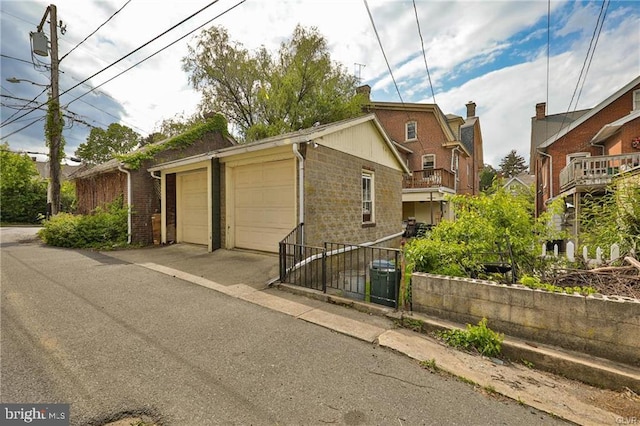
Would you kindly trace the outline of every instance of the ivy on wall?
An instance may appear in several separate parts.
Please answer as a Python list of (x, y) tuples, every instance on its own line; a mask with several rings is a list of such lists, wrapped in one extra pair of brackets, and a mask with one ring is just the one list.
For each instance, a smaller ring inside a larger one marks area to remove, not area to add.
[(183, 149), (202, 139), (207, 133), (218, 132), (225, 136), (229, 135), (227, 127), (227, 120), (220, 114), (216, 114), (205, 122), (195, 126), (189, 130), (179, 135), (154, 144), (148, 145), (137, 151), (130, 153), (116, 156), (117, 159), (127, 165), (129, 169), (136, 170), (140, 168), (144, 161), (153, 159), (158, 153), (173, 149)]

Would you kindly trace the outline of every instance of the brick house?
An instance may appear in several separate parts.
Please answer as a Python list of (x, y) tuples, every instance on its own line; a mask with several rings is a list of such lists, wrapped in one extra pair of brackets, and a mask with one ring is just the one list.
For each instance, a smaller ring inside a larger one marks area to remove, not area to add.
[(402, 180), (408, 170), (402, 158), (374, 114), (363, 116), (285, 134), (242, 145), (219, 149), (208, 153), (152, 166), (147, 171), (161, 178), (162, 218), (162, 243), (169, 242), (169, 220), (174, 211), (178, 218), (176, 225), (176, 241), (207, 245), (210, 251), (220, 248), (240, 248), (271, 252), (278, 252), (278, 243), (300, 224), (304, 224), (303, 243), (312, 246), (320, 245), (327, 241), (357, 243), (369, 242), (402, 233)]
[(596, 194), (601, 193), (616, 177), (631, 173), (638, 173), (640, 162), (640, 75), (593, 108), (565, 114), (546, 115), (546, 106), (543, 102), (536, 105), (536, 114), (532, 119), (531, 144), (531, 169), (536, 177), (536, 214), (540, 214), (549, 202), (558, 198), (564, 199), (569, 208), (567, 218), (564, 225), (569, 227), (576, 237), (579, 232), (579, 223), (574, 218), (579, 217), (582, 198), (587, 193)]
[[(93, 166), (84, 166), (70, 175), (69, 179), (74, 180), (76, 185), (77, 210), (78, 214), (89, 214), (98, 207), (103, 207), (122, 196), (126, 204), (130, 206), (129, 225), (130, 242), (136, 244), (151, 244), (154, 240), (153, 235), (152, 216), (160, 211), (160, 181), (146, 170), (159, 162), (164, 162), (235, 145), (235, 141), (226, 134), (226, 120), (224, 120), (224, 130), (219, 129), (221, 123), (211, 120), (182, 135), (142, 147), (132, 154), (154, 151), (158, 151), (152, 158), (144, 159), (139, 165), (133, 166), (117, 159)], [(172, 142), (189, 135), (195, 135), (197, 140), (170, 148)], [(165, 146), (169, 149), (158, 149)]]
[(403, 180), (402, 198), (403, 220), (413, 217), (419, 222), (435, 225), (442, 219), (453, 219), (453, 214), (446, 201), (446, 196), (450, 194), (462, 194), (477, 195), (480, 190), (480, 173), (483, 167), (483, 144), (479, 118), (476, 115), (476, 104), (472, 102), (467, 103), (467, 118), (451, 114), (445, 115), (436, 104), (416, 103), (377, 102), (370, 100), (370, 87), (365, 85), (358, 88), (359, 93), (364, 93), (368, 100), (364, 110), (374, 113), (398, 148), (412, 174)]

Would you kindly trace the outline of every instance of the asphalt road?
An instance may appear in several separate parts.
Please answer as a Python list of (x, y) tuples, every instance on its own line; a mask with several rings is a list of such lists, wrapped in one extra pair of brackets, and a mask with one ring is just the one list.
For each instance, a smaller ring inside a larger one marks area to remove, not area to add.
[(311, 424), (384, 425), (486, 425), (565, 424), (559, 420), (517, 403), (487, 395), (453, 378), (430, 373), (405, 356), (207, 289), (97, 253), (53, 248), (28, 240), (33, 229), (0, 228), (1, 302), (1, 403), (71, 403), (71, 424), (102, 424), (124, 412), (146, 414), (165, 425), (251, 424), (256, 425)]

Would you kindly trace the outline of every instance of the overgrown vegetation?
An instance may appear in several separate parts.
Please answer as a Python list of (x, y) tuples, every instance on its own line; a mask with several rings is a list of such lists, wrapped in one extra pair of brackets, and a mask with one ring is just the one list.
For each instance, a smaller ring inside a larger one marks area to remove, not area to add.
[(502, 343), (504, 339), (504, 335), (491, 330), (487, 325), (487, 319), (483, 318), (476, 327), (468, 323), (465, 330), (454, 329), (443, 331), (436, 334), (450, 346), (467, 350), (474, 350), (482, 355), (490, 357), (496, 357), (500, 355)]
[(583, 286), (563, 287), (547, 283), (542, 282), (540, 278), (527, 275), (525, 275), (520, 279), (520, 283), (525, 286), (534, 289), (539, 289), (551, 292), (558, 293), (562, 293), (573, 294), (575, 293), (583, 295), (596, 294), (597, 290), (591, 287), (587, 286)]
[(580, 242), (582, 246), (587, 246), (591, 251), (590, 255), (593, 256), (597, 247), (607, 248), (616, 242), (620, 247), (620, 253), (637, 253), (640, 248), (640, 178), (619, 179), (606, 189), (605, 194), (587, 194), (584, 198), (580, 218)]
[(67, 213), (60, 213), (43, 222), (43, 228), (38, 232), (38, 236), (47, 244), (54, 246), (72, 248), (110, 249), (127, 245), (128, 233), (127, 225), (128, 209), (124, 204), (122, 196), (104, 209), (98, 208), (90, 215), (74, 215)]
[(40, 214), (45, 214), (47, 199), (47, 182), (41, 179), (36, 168), (33, 160), (25, 154), (11, 152), (8, 143), (2, 143), (0, 147), (0, 221), (4, 223), (36, 223)]
[(527, 193), (513, 194), (496, 184), (491, 193), (484, 193), (474, 197), (459, 195), (449, 198), (456, 215), (456, 221), (443, 220), (427, 234), (425, 238), (418, 238), (409, 242), (406, 247), (407, 263), (410, 271), (425, 272), (453, 276), (482, 276), (484, 263), (498, 260), (498, 252), (506, 253), (509, 242), (514, 262), (519, 273), (532, 274), (541, 267), (540, 248), (543, 242), (560, 238), (563, 234), (548, 227), (551, 215), (561, 209), (560, 203), (553, 203), (549, 211), (536, 220), (533, 214), (534, 205), (532, 195)]
[(140, 168), (144, 161), (152, 159), (159, 153), (171, 149), (185, 148), (190, 146), (195, 142), (202, 139), (208, 133), (216, 131), (228, 136), (227, 121), (221, 114), (216, 114), (205, 122), (195, 125), (189, 130), (183, 133), (158, 143), (147, 145), (136, 151), (127, 154), (117, 155), (117, 159), (127, 164), (130, 169), (136, 170)]

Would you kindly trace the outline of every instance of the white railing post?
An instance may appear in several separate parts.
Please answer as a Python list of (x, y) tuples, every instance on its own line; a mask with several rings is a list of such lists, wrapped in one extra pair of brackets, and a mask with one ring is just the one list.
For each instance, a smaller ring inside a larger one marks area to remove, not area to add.
[(570, 240), (567, 244), (566, 252), (567, 260), (570, 262), (575, 262), (575, 244), (571, 241)]
[(620, 256), (620, 249), (618, 244), (617, 243), (613, 243), (610, 250), (610, 261), (613, 261), (619, 258)]
[(588, 250), (587, 246), (583, 246), (583, 258), (586, 264), (587, 262), (588, 264)]

